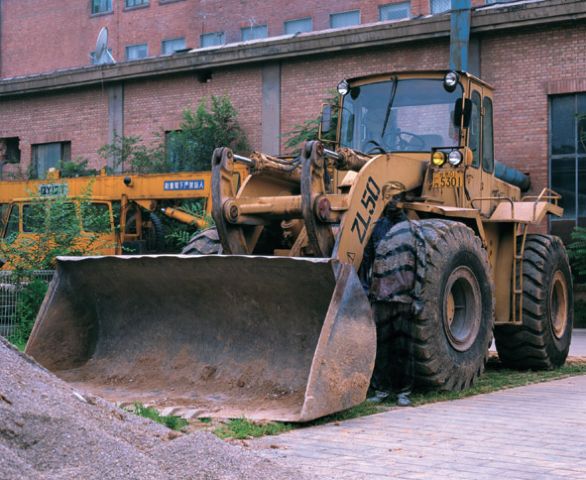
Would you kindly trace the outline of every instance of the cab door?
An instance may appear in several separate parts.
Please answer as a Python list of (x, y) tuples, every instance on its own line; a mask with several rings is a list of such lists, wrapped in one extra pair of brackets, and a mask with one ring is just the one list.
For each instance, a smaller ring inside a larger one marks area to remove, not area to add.
[(484, 201), (480, 200), (484, 196), (484, 187), (482, 175), (481, 161), (482, 143), (481, 145), (482, 133), (482, 119), (481, 115), (482, 107), (482, 90), (472, 84), (470, 93), (471, 107), (470, 120), (468, 130), (468, 146), (472, 152), (473, 158), (471, 165), (466, 169), (466, 187), (472, 207), (479, 209), (483, 212), (488, 210), (488, 203)]
[(483, 215), (490, 215), (494, 207), (494, 200), (482, 200), (492, 196), (492, 182), (494, 167), (492, 124), (492, 99), (484, 93), (481, 86), (472, 85), (470, 99), (472, 104), (470, 122), (468, 132), (468, 145), (473, 154), (473, 161), (466, 174), (466, 184), (473, 208), (478, 208)]
[[(481, 114), (482, 124), (481, 166), (482, 172), (482, 180), (484, 196), (489, 197), (495, 197), (494, 186), (494, 154), (493, 131), (493, 105), (491, 96), (491, 92), (484, 88), (483, 93)], [(488, 202), (489, 213), (490, 215), (496, 206), (496, 200), (492, 200)]]

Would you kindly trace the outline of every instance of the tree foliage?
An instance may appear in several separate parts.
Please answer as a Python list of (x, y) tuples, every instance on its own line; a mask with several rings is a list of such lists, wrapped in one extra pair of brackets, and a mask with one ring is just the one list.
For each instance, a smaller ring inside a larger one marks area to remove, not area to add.
[[(284, 145), (287, 149), (293, 152), (298, 152), (301, 146), (304, 142), (318, 139), (320, 125), (321, 123), (321, 113), (316, 117), (305, 121), (300, 124), (295, 124), (290, 131), (283, 134), (283, 137), (287, 139)], [(332, 107), (331, 129), (321, 138), (326, 141), (335, 141), (336, 133), (336, 129), (338, 118), (338, 95), (337, 91), (333, 90), (328, 92), (328, 97), (322, 102)]]
[(144, 145), (140, 136), (121, 136), (115, 133), (112, 143), (104, 145), (98, 150), (98, 154), (104, 159), (112, 162), (114, 171), (119, 170), (123, 172), (140, 173), (155, 173), (168, 171), (172, 168), (166, 158), (164, 142), (160, 141), (150, 146)]
[(35, 196), (23, 208), (23, 225), (28, 235), (20, 235), (15, 231), (0, 243), (0, 255), (15, 269), (21, 271), (53, 269), (55, 265), (56, 256), (79, 256), (93, 253), (108, 246), (103, 234), (111, 231), (109, 213), (91, 203), (91, 184), (81, 197), (75, 199), (63, 196), (43, 197)]
[(577, 227), (572, 233), (571, 237), (572, 241), (568, 246), (568, 251), (574, 273), (582, 276), (586, 274), (586, 228), (582, 227)]
[(188, 109), (183, 111), (183, 118), (178, 131), (169, 133), (166, 138), (161, 134), (157, 134), (158, 140), (149, 146), (145, 145), (140, 136), (121, 136), (116, 134), (112, 142), (101, 147), (98, 152), (101, 157), (113, 164), (114, 170), (137, 173), (156, 173), (172, 171), (197, 171), (210, 170), (212, 154), (215, 148), (226, 146), (238, 152), (247, 153), (250, 148), (244, 132), (238, 123), (236, 110), (227, 96), (212, 96), (210, 100), (202, 99), (195, 111)]
[(225, 96), (211, 96), (210, 102), (202, 99), (195, 111), (187, 109), (183, 111), (183, 120), (180, 126), (180, 130), (169, 135), (167, 146), (168, 155), (173, 156), (174, 170), (185, 171), (194, 170), (192, 171), (210, 170), (212, 154), (215, 148), (226, 146), (237, 152), (247, 153), (250, 148), (244, 132), (237, 121), (237, 113), (229, 98)]

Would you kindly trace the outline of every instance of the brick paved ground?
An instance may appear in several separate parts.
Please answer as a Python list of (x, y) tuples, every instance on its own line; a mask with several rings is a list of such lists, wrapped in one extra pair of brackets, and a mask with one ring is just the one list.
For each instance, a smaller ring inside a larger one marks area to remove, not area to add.
[(574, 329), (572, 339), (570, 350), (570, 356), (586, 357), (586, 329)]
[[(349, 479), (505, 479), (509, 480), (586, 479), (586, 375), (561, 380), (502, 391), (455, 401), (426, 405), (415, 408), (400, 408), (384, 413), (334, 424), (298, 430), (275, 437), (266, 437), (250, 443), (269, 457), (281, 457), (301, 470), (322, 478)], [(572, 355), (585, 355), (586, 332), (582, 331), (576, 335)]]

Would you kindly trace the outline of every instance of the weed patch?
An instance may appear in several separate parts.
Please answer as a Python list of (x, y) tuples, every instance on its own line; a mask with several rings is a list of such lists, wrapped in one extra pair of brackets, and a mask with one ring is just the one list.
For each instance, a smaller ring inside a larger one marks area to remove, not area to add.
[(179, 431), (188, 425), (188, 421), (181, 417), (172, 415), (166, 416), (161, 415), (155, 408), (145, 406), (139, 403), (135, 403), (131, 408), (127, 409), (130, 412), (149, 419), (164, 425), (173, 430)]
[(238, 418), (236, 419), (232, 419), (215, 429), (213, 433), (220, 438), (224, 439), (228, 438), (235, 439), (244, 439), (264, 436), (267, 435), (276, 435), (290, 430), (294, 428), (294, 424), (280, 422), (258, 423), (253, 422), (244, 418)]
[[(485, 373), (477, 381), (473, 387), (460, 392), (440, 392), (436, 391), (416, 392), (411, 395), (412, 405), (416, 406), (443, 401), (454, 400), (491, 392), (564, 378), (572, 376), (586, 374), (586, 360), (580, 359), (572, 359), (559, 369), (548, 371), (518, 371), (505, 368), (495, 356), (489, 360)], [(378, 405), (365, 402), (352, 408), (307, 423), (299, 424), (276, 422), (261, 424), (250, 421), (244, 418), (232, 419), (216, 428), (213, 433), (223, 439), (244, 439), (269, 435), (277, 435), (298, 428), (303, 428), (351, 419), (388, 411), (395, 408), (404, 408), (394, 406), (394, 398), (388, 401)]]

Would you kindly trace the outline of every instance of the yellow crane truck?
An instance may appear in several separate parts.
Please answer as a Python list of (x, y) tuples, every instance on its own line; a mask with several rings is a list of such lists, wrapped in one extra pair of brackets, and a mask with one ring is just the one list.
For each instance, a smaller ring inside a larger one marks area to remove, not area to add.
[[(434, 71), (382, 74), (345, 80), (338, 85), (339, 103), (336, 109), (323, 109), (322, 137), (328, 129), (330, 113), (338, 120), (334, 142), (308, 141), (297, 158), (279, 158), (256, 152), (245, 158), (225, 148), (215, 150), (212, 161), (212, 213), (216, 226), (197, 237), (211, 255), (62, 258), (25, 351), (71, 384), (119, 402), (139, 402), (204, 415), (306, 421), (354, 406), (364, 400), (375, 360), (376, 334), (369, 297), (357, 274), (375, 225), (391, 200), (407, 217), (386, 234), (387, 252), (378, 244), (372, 270), (390, 291), (404, 280), (401, 268), (385, 270), (384, 262), (408, 250), (416, 256), (415, 281), (408, 292), (415, 304), (406, 336), (413, 355), (414, 379), (417, 386), (454, 390), (468, 387), (483, 370), (494, 331), (499, 357), (509, 366), (523, 368), (552, 368), (563, 364), (569, 349), (573, 316), (572, 279), (565, 249), (558, 237), (527, 232), (551, 214), (561, 216), (560, 196), (547, 188), (534, 195), (521, 194), (528, 181), (520, 172), (495, 164), (493, 150), (493, 90), (488, 84), (465, 72)], [(230, 179), (238, 163), (248, 165), (252, 173), (237, 190)]]
[[(34, 205), (56, 197), (67, 197), (73, 203), (86, 202), (94, 215), (102, 213), (109, 219), (107, 228), (101, 228), (100, 241), (93, 244), (94, 254), (120, 254), (124, 251), (134, 251), (138, 253), (160, 253), (164, 247), (164, 234), (159, 212), (181, 222), (196, 225), (201, 228), (207, 225), (205, 219), (190, 214), (176, 207), (186, 200), (202, 200), (202, 213), (210, 214), (211, 208), (211, 172), (178, 172), (155, 174), (130, 174), (106, 175), (104, 171), (100, 175), (62, 179), (58, 170), (51, 169), (45, 180), (0, 181), (0, 208), (3, 217), (2, 238), (24, 238), (35, 239), (40, 235), (35, 224)], [(247, 168), (241, 165), (235, 172), (233, 180), (236, 186), (247, 174)], [(92, 229), (83, 217), (84, 209), (77, 208), (83, 237), (85, 229)], [(9, 263), (4, 268), (12, 268)]]

